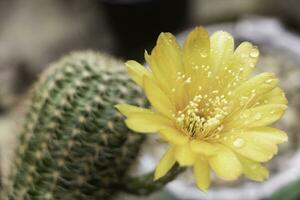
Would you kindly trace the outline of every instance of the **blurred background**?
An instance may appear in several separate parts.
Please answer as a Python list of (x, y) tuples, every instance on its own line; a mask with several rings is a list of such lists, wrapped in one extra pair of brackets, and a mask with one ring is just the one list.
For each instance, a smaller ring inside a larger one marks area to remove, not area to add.
[[(166, 190), (153, 195), (148, 199), (214, 199), (218, 200), (235, 199), (300, 199), (299, 193), (300, 161), (299, 149), (300, 137), (299, 133), (300, 91), (300, 1), (295, 0), (152, 0), (47, 0), (0, 0), (0, 131), (0, 152), (3, 174), (7, 169), (4, 163), (8, 160), (10, 151), (6, 146), (14, 143), (14, 133), (21, 125), (24, 109), (22, 102), (26, 95), (29, 88), (43, 70), (52, 62), (71, 51), (89, 49), (105, 52), (113, 55), (121, 59), (134, 59), (143, 62), (143, 56), (144, 50), (151, 50), (159, 33), (165, 31), (177, 34), (181, 42), (186, 35), (186, 31), (197, 25), (203, 25), (211, 31), (222, 29), (231, 32), (239, 41), (248, 40), (256, 44), (262, 52), (258, 70), (275, 72), (281, 78), (281, 85), (285, 90), (290, 103), (289, 108), (283, 119), (277, 126), (289, 133), (290, 141), (286, 144), (280, 147), (279, 155), (267, 166), (271, 171), (271, 179), (265, 183), (253, 183), (242, 179), (228, 185), (216, 181), (212, 190), (205, 194), (195, 190), (188, 173), (181, 177), (188, 185), (182, 186), (180, 181), (169, 185)], [(128, 199), (134, 199), (134, 197), (122, 197)]]

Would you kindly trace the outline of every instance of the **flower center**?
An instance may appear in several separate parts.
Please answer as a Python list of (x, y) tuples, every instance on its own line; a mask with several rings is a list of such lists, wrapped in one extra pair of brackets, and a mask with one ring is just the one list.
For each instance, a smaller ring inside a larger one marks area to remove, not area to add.
[(178, 127), (189, 137), (195, 139), (193, 138), (198, 138), (204, 140), (218, 139), (220, 137), (219, 133), (223, 130), (224, 126), (222, 125), (222, 121), (228, 114), (229, 104), (224, 95), (217, 95), (219, 91), (213, 91), (211, 95), (196, 95), (188, 104), (184, 109), (177, 112), (175, 116)]

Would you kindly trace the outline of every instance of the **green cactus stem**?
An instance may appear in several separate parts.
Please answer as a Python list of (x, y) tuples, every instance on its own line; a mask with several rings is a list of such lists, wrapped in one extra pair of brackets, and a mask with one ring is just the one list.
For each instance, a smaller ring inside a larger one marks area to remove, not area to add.
[(15, 157), (10, 176), (4, 183), (1, 199), (18, 200), (31, 200), (70, 199), (74, 200), (111, 199), (119, 190), (135, 194), (147, 194), (162, 187), (176, 176), (182, 170), (177, 166), (164, 178), (153, 183), (152, 174), (134, 178), (129, 178), (129, 169), (135, 162), (138, 156), (139, 150), (145, 139), (143, 135), (132, 132), (126, 128), (123, 117), (113, 108), (117, 103), (124, 102), (144, 107), (147, 103), (141, 90), (130, 81), (123, 63), (108, 56), (92, 52), (75, 52), (51, 65), (31, 91), (31, 103), (23, 131), (19, 136)]
[(300, 198), (300, 179), (298, 179), (284, 186), (274, 193), (271, 196), (268, 200), (299, 200)]

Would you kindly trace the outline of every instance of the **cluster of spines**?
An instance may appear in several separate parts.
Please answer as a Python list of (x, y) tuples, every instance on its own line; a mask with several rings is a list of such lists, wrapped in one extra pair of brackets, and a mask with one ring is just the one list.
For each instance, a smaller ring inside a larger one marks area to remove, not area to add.
[(100, 55), (89, 53), (81, 54), (77, 53), (55, 64), (41, 78), (32, 93), (32, 101), (31, 110), (27, 116), (27, 121), (23, 133), (21, 134), (16, 156), (14, 170), (11, 174), (11, 179), (8, 183), (8, 191), (2, 193), (10, 199), (58, 199), (62, 198), (77, 199), (110, 198), (114, 192), (114, 188), (118, 188), (120, 179), (134, 160), (137, 155), (140, 146), (143, 140), (142, 136), (130, 132), (122, 122), (122, 117), (112, 107), (121, 101), (131, 102), (135, 104), (144, 104), (139, 90), (129, 81), (121, 67), (122, 64)]

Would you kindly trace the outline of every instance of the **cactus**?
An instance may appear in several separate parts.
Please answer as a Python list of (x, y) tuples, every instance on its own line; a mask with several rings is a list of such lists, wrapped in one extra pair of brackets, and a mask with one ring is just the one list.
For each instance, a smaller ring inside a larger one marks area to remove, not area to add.
[(280, 188), (272, 194), (270, 198), (267, 199), (270, 200), (299, 200), (300, 198), (300, 180), (299, 178), (295, 180)]
[(26, 119), (24, 128), (18, 139), (18, 143), (11, 173), (5, 184), (1, 198), (13, 200), (22, 199), (36, 200), (43, 199), (47, 200), (54, 199), (78, 199), (82, 200), (89, 199), (110, 199), (120, 191), (136, 194), (147, 194), (160, 188), (183, 170), (176, 165), (167, 176), (156, 182), (152, 181), (153, 175), (152, 173), (139, 177), (130, 177), (129, 170), (137, 158), (139, 150), (145, 139), (143, 135), (131, 132), (126, 127), (122, 116), (115, 110), (114, 105), (123, 101), (142, 106), (147, 104), (140, 89), (130, 81), (122, 62), (115, 60), (108, 56), (92, 52), (76, 52), (51, 65), (31, 91), (31, 104)]

